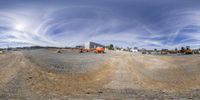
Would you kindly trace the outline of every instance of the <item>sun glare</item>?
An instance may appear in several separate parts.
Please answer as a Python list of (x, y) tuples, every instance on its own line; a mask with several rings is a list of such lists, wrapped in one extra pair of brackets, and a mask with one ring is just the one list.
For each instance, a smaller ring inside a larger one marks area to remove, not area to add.
[(15, 27), (16, 30), (22, 31), (25, 27), (23, 24), (16, 24)]

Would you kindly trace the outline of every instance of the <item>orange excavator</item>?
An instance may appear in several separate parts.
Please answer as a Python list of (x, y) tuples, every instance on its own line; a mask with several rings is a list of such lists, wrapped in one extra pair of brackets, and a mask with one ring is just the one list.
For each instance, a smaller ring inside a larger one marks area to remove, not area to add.
[(105, 48), (103, 47), (97, 47), (95, 51), (95, 53), (105, 53)]
[(105, 48), (103, 47), (96, 47), (98, 48), (90, 49), (79, 49), (79, 53), (93, 52), (96, 53), (105, 53)]

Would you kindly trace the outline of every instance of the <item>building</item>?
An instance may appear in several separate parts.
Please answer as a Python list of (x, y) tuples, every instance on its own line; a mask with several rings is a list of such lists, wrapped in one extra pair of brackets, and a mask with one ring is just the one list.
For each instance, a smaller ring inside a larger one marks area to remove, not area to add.
[(3, 54), (5, 52), (1, 50), (0, 49), (0, 54)]
[(169, 54), (169, 50), (167, 49), (162, 49), (161, 52), (162, 56), (163, 55)]
[(89, 42), (85, 43), (85, 49), (94, 49), (98, 47), (104, 47), (106, 46), (93, 42)]
[(81, 49), (85, 48), (84, 47), (83, 45), (78, 45), (74, 48)]
[(138, 52), (139, 51), (137, 47), (135, 47), (131, 49), (131, 52)]
[(194, 53), (192, 54), (200, 54), (200, 49), (195, 49), (191, 51)]

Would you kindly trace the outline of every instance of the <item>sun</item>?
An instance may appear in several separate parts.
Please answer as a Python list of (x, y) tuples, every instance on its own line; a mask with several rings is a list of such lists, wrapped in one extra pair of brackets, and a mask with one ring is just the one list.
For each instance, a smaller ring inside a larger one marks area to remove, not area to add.
[(16, 24), (15, 27), (15, 29), (20, 31), (24, 30), (25, 26), (26, 25), (20, 24)]

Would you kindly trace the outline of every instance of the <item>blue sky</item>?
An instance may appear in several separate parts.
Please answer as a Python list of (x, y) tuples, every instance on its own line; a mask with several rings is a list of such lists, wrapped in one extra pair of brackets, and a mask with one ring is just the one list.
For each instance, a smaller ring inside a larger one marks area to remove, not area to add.
[(93, 41), (105, 44), (109, 44), (111, 43), (120, 47), (134, 47), (136, 46), (140, 48), (174, 48), (188, 45), (194, 48), (200, 48), (200, 0), (127, 0), (31, 0), (0, 0), (0, 47), (15, 46), (29, 46), (33, 45), (50, 46), (73, 46), (83, 44), (88, 41)]

